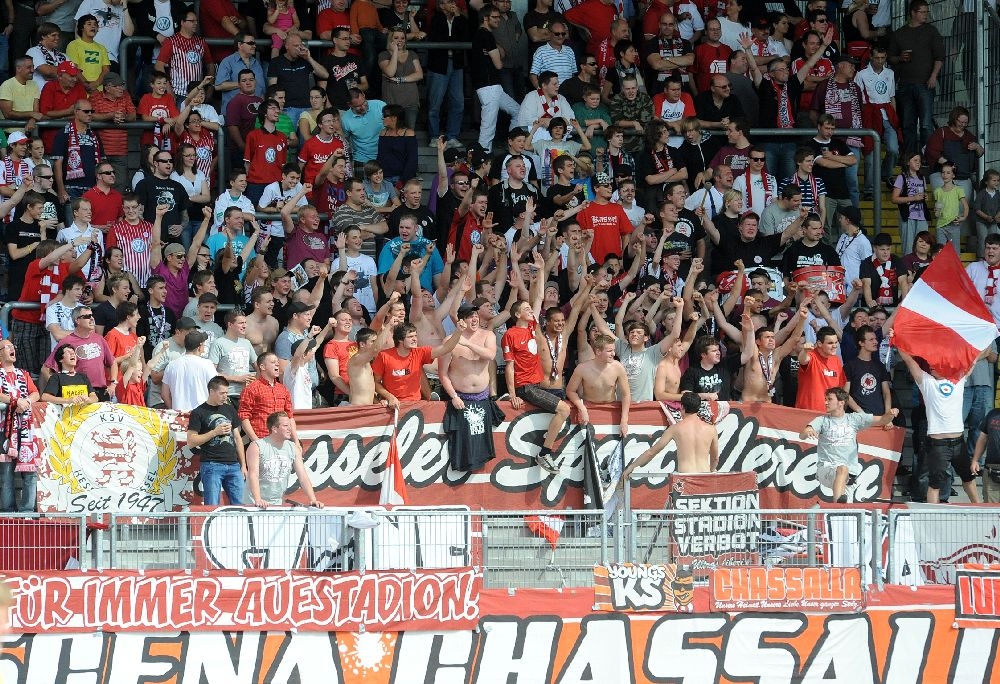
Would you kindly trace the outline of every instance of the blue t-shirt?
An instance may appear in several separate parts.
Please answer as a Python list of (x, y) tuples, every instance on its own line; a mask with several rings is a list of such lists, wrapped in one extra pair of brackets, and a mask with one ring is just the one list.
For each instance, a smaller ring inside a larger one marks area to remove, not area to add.
[[(378, 264), (378, 274), (383, 275), (389, 271), (404, 241), (400, 237), (396, 237), (386, 243), (379, 255)], [(432, 254), (430, 261), (423, 269), (420, 280), (422, 288), (430, 291), (434, 291), (433, 282), (433, 277), (443, 271), (444, 265), (440, 255), (436, 249)], [(434, 242), (424, 237), (417, 237), (410, 243), (411, 247), (410, 252), (421, 258), (426, 257), (427, 247)]]
[(349, 109), (341, 112), (342, 126), (352, 145), (354, 160), (358, 162), (365, 162), (377, 159), (379, 135), (383, 128), (382, 112), (386, 102), (378, 100), (367, 100), (368, 110), (365, 115), (359, 116)]

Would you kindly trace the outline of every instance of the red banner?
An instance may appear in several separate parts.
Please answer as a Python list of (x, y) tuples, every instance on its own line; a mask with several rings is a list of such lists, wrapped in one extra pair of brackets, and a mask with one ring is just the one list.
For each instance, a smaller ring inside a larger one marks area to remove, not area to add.
[(755, 611), (782, 612), (799, 610), (817, 613), (860, 612), (864, 606), (864, 596), (859, 568), (787, 567), (774, 567), (717, 567), (712, 571), (710, 586), (712, 611), (723, 612), (748, 610)]
[[(101, 403), (106, 408), (60, 412), (54, 407), (34, 411), (47, 444), (38, 483), (40, 510), (50, 512), (146, 512), (182, 509), (201, 500), (192, 480), (199, 463), (184, 443), (186, 415)], [(479, 472), (451, 470), (443, 424), (444, 402), (406, 403), (400, 413), (398, 444), (410, 506), (458, 504), (490, 510), (575, 509), (583, 508), (584, 430), (574, 423), (553, 453), (560, 472), (551, 476), (533, 463), (551, 416), (536, 410), (520, 412), (502, 404), (509, 420), (496, 428), (493, 435), (497, 457)], [(797, 434), (815, 414), (768, 404), (732, 404), (731, 413), (719, 422), (720, 471), (755, 473), (762, 508), (800, 508), (830, 501), (831, 492), (822, 490), (816, 479), (815, 445), (798, 442)], [(324, 504), (344, 507), (377, 505), (384, 471), (392, 413), (380, 407), (297, 411), (296, 420), (304, 448), (304, 462), (317, 496)], [(903, 439), (901, 430), (867, 429), (858, 436), (863, 468), (852, 496), (858, 503), (889, 497)], [(664, 508), (667, 496), (667, 474), (676, 470), (675, 451), (670, 447), (634, 474), (632, 503), (637, 508)], [(624, 449), (627, 463), (651, 445), (667, 425), (659, 403), (633, 404)], [(618, 405), (593, 405), (590, 410), (599, 462), (612, 454), (620, 444)], [(289, 483), (288, 497), (301, 499), (294, 477)]]
[(180, 574), (174, 571), (104, 571), (100, 575), (77, 573), (44, 573), (6, 576), (15, 594), (16, 605), (11, 612), (11, 629), (35, 632), (75, 632), (149, 630), (179, 631), (278, 630), (327, 631), (469, 630), (478, 624), (482, 574), (470, 567), (452, 570), (403, 572), (381, 571), (334, 573), (247, 571), (242, 573), (219, 571), (203, 575)]
[[(731, 684), (750, 681), (801, 684), (820, 682), (919, 684), (1000, 682), (997, 630), (955, 628), (950, 588), (940, 591), (903, 589), (893, 593), (903, 601), (868, 609), (862, 614), (828, 615), (794, 611), (779, 613), (669, 613), (658, 615), (591, 612), (593, 590), (485, 590), (481, 597), (481, 617), (476, 630), (383, 632), (305, 631), (266, 627), (235, 634), (219, 631), (136, 630), (128, 633), (104, 631), (77, 634), (17, 633), (6, 637), (0, 667), (6, 681), (30, 684), (61, 682), (161, 682), (173, 684), (267, 684), (319, 682), (326, 684), (411, 684), (415, 682), (460, 682), (476, 684), (595, 682), (601, 684), (673, 682), (688, 684)], [(698, 589), (694, 603), (707, 607), (707, 590)]]
[(971, 565), (965, 565), (957, 572), (955, 584), (955, 599), (956, 625), (965, 628), (1000, 628), (1000, 568), (985, 566), (975, 568)]

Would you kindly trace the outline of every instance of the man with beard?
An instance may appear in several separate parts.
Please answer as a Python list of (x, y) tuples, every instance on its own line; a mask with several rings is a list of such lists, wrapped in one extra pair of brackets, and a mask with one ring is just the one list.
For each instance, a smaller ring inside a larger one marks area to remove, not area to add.
[(443, 356), (439, 362), (441, 387), (449, 399), (442, 428), (447, 432), (452, 468), (456, 470), (477, 470), (494, 457), (493, 429), (504, 421), (505, 416), (490, 396), (491, 378), (491, 363), (496, 357), (496, 335), (490, 331), (479, 327), (478, 307), (463, 304), (458, 311), (458, 319), (465, 322), (458, 344), (450, 353)]

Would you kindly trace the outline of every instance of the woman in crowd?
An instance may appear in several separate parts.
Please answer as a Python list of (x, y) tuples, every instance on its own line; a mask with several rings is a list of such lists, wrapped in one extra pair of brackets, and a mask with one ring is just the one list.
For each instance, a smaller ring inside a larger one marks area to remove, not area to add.
[(196, 148), (188, 143), (183, 143), (178, 146), (175, 158), (174, 170), (170, 177), (181, 185), (188, 194), (188, 225), (184, 233), (188, 243), (200, 224), (202, 216), (202, 208), (211, 201), (210, 183), (208, 177), (198, 168), (198, 154)]
[(378, 57), (378, 64), (382, 74), (382, 90), (383, 98), (386, 103), (400, 106), (405, 111), (405, 122), (401, 118), (397, 125), (405, 123), (405, 127), (411, 130), (415, 127), (420, 104), (417, 84), (425, 78), (418, 56), (407, 48), (406, 31), (398, 26), (389, 30), (387, 48)]
[(412, 128), (404, 125), (404, 112), (401, 106), (394, 104), (387, 104), (383, 110), (383, 129), (380, 134), (378, 145), (377, 161), (383, 170), (385, 178), (388, 182), (398, 187), (404, 182), (416, 176), (418, 155), (416, 134)]
[(313, 136), (317, 126), (317, 118), (322, 111), (327, 108), (328, 104), (326, 90), (318, 86), (313, 86), (309, 92), (309, 96), (310, 108), (301, 114), (298, 122), (299, 140), (303, 144)]

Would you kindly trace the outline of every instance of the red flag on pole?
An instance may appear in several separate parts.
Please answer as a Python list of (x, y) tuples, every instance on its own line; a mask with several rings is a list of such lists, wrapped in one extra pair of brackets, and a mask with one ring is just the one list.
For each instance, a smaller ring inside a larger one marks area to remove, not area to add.
[(379, 505), (403, 505), (407, 503), (406, 498), (405, 485), (400, 458), (398, 453), (397, 438), (398, 408), (394, 413), (392, 429), (381, 488)]
[(978, 356), (999, 334), (992, 314), (963, 268), (957, 253), (949, 241), (910, 290), (899, 306), (893, 326), (895, 346), (913, 356), (923, 358), (936, 373), (952, 382), (957, 382), (972, 368)]
[(566, 520), (561, 516), (557, 515), (529, 515), (525, 517), (525, 522), (529, 530), (537, 536), (545, 538), (549, 543), (554, 551)]

